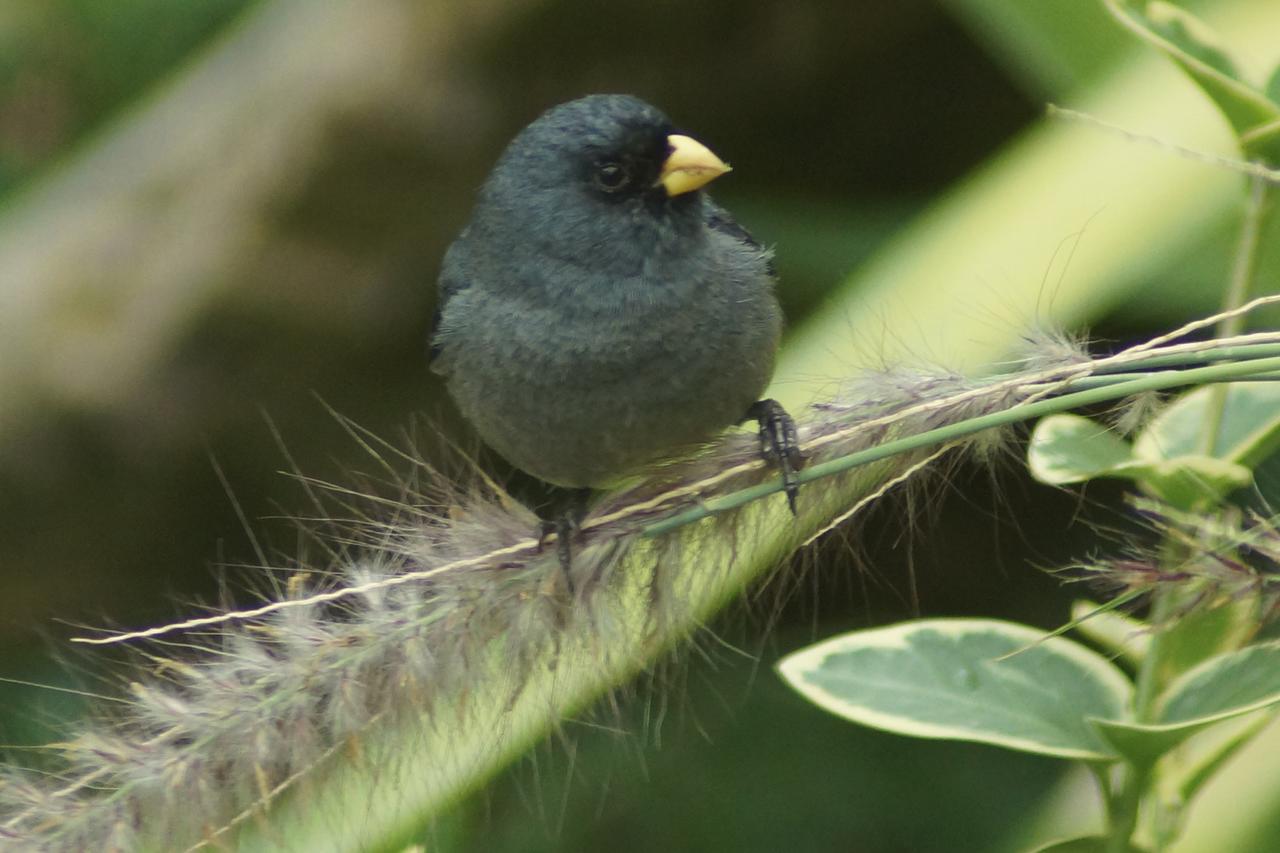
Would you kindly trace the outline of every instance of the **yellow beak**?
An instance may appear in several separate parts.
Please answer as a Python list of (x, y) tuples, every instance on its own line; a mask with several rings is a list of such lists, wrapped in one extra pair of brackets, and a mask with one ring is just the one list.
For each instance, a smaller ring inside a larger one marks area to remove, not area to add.
[(670, 151), (660, 173), (659, 181), (665, 188), (668, 196), (674, 197), (700, 188), (716, 178), (730, 171), (731, 167), (725, 163), (703, 144), (685, 135), (674, 134), (668, 136)]

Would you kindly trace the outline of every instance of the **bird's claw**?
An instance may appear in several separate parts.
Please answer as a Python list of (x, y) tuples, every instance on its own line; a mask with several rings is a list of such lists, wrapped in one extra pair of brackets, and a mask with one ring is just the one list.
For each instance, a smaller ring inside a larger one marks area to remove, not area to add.
[(556, 536), (556, 547), (559, 564), (569, 595), (574, 596), (575, 586), (571, 570), (572, 562), (573, 541), (580, 532), (579, 524), (567, 513), (552, 520), (544, 520), (540, 522), (538, 530), (538, 549), (541, 553), (552, 534)]
[(806, 461), (800, 446), (795, 421), (775, 399), (765, 399), (752, 404), (746, 417), (758, 421), (761, 455), (777, 465), (781, 474), (788, 505), (793, 515), (797, 513), (796, 502), (799, 486), (797, 474)]
[(565, 510), (553, 519), (541, 521), (538, 530), (538, 550), (542, 552), (548, 538), (554, 534), (556, 538), (557, 554), (560, 566), (570, 598), (575, 594), (575, 585), (571, 569), (574, 543), (581, 536), (581, 526), (587, 510), (587, 503), (590, 493), (590, 489), (579, 489), (574, 491)]

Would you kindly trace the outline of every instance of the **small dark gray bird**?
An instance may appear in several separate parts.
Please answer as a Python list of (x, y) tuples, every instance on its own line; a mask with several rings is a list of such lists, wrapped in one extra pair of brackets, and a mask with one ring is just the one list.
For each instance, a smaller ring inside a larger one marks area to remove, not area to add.
[(782, 324), (770, 254), (701, 189), (730, 168), (699, 141), (679, 133), (659, 110), (630, 95), (592, 95), (550, 109), (519, 133), (502, 154), (480, 191), (470, 222), (447, 251), (440, 276), (436, 325), (431, 348), (433, 370), (443, 375), (457, 406), (488, 444), (515, 466), (551, 484), (578, 489), (601, 488), (710, 438), (727, 426), (752, 418), (760, 423), (762, 447), (780, 466), (794, 512), (795, 471), (802, 463), (792, 421), (775, 401), (759, 399), (770, 378)]

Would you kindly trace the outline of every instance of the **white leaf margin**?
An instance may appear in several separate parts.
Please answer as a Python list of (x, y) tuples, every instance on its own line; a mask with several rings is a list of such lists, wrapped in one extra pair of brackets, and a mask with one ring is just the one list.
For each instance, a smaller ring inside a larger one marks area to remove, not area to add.
[(858, 649), (909, 649), (914, 635), (929, 631), (957, 638), (975, 634), (995, 635), (1009, 640), (1008, 655), (1037, 646), (1043, 646), (1074, 663), (1093, 677), (1115, 697), (1118, 706), (1125, 710), (1115, 722), (1129, 722), (1134, 683), (1117, 666), (1098, 653), (1070, 639), (1049, 635), (1042, 630), (1009, 621), (977, 618), (938, 618), (908, 621), (881, 628), (848, 632), (805, 648), (781, 659), (776, 668), (785, 681), (807, 699), (830, 713), (865, 726), (902, 735), (928, 739), (947, 739), (982, 743), (1039, 754), (1077, 760), (1111, 762), (1119, 759), (1117, 753), (1047, 746), (1040, 741), (983, 730), (923, 721), (850, 702), (817, 685), (809, 676), (820, 670), (829, 656)]

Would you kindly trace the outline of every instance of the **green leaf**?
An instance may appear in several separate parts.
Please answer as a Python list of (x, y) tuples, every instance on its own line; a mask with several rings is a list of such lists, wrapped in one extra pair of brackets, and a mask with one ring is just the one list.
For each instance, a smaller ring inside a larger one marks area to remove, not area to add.
[(1186, 72), (1220, 109), (1242, 143), (1246, 156), (1250, 158), (1260, 157), (1278, 163), (1277, 152), (1270, 147), (1244, 143), (1244, 138), (1250, 131), (1280, 119), (1280, 108), (1260, 92), (1239, 78), (1235, 65), (1219, 45), (1217, 38), (1207, 26), (1185, 10), (1160, 0), (1103, 0), (1114, 17), (1134, 33), (1163, 52)]
[(1135, 441), (1133, 448), (1134, 461), (1116, 467), (1110, 475), (1127, 476), (1144, 483), (1153, 494), (1182, 509), (1219, 502), (1225, 495), (1252, 482), (1251, 470), (1280, 447), (1280, 382), (1252, 382), (1227, 385), (1218, 430), (1208, 456), (1203, 449), (1205, 424), (1210, 421), (1221, 388), (1204, 387), (1183, 395), (1162, 412)]
[[(1103, 739), (1119, 754), (1138, 766), (1147, 766), (1194, 735), (1221, 722), (1249, 714), (1280, 702), (1280, 642), (1252, 646), (1210, 658), (1175, 680), (1158, 701), (1155, 721), (1149, 724), (1103, 719), (1090, 721)], [(1254, 733), (1252, 729), (1240, 739), (1227, 740), (1220, 749), (1228, 754)], [(1203, 784), (1204, 778), (1191, 778), (1192, 786)]]
[(1239, 649), (1255, 635), (1261, 617), (1258, 611), (1259, 601), (1257, 594), (1245, 594), (1226, 601), (1202, 600), (1202, 596), (1213, 593), (1202, 584), (1192, 584), (1179, 591), (1179, 606), (1174, 612), (1183, 611), (1181, 615), (1160, 627), (1160, 665), (1157, 675), (1159, 684), (1172, 685), (1175, 680), (1212, 657)]
[(1162, 725), (1106, 720), (1092, 720), (1093, 725), (1105, 742), (1128, 761), (1138, 767), (1149, 767), (1162, 756), (1195, 734), (1214, 724), (1213, 722), (1201, 722), (1185, 724)]
[(1254, 713), (1215, 724), (1211, 730), (1185, 744), (1179, 754), (1177, 763), (1161, 770), (1160, 788), (1171, 793), (1170, 799), (1181, 802), (1189, 802), (1204, 785), (1214, 778), (1220, 768), (1258, 735), (1273, 719), (1272, 713)]
[(1228, 493), (1252, 483), (1252, 472), (1244, 466), (1203, 455), (1187, 455), (1167, 460), (1153, 461), (1136, 460), (1117, 467), (1108, 473), (1109, 476), (1126, 477), (1141, 483), (1148, 492), (1173, 506), (1183, 509), (1191, 509), (1218, 504)]
[[(1251, 468), (1280, 446), (1280, 382), (1248, 382), (1228, 385), (1219, 429), (1209, 455)], [(1202, 434), (1212, 406), (1216, 404), (1216, 388), (1204, 387), (1183, 395), (1162, 412), (1136, 440), (1133, 453), (1138, 458), (1152, 461), (1202, 453)]]
[(1280, 507), (1280, 453), (1273, 453), (1261, 462), (1254, 470), (1254, 478), (1259, 497), (1263, 502), (1263, 512), (1270, 513), (1274, 507)]
[(1061, 636), (1045, 639), (1042, 630), (997, 620), (963, 619), (933, 619), (908, 622), (889, 627), (845, 634), (792, 654), (779, 663), (779, 671), (791, 686), (822, 708), (863, 725), (914, 737), (968, 740), (1057, 757), (1107, 761), (1117, 757), (1085, 720), (1092, 718), (1124, 719), (1128, 714), (1133, 685), (1109, 660)]
[(1259, 161), (1273, 169), (1280, 165), (1280, 117), (1257, 125), (1239, 136), (1241, 149), (1246, 159)]
[(1280, 64), (1273, 71), (1266, 83), (1264, 87), (1264, 93), (1273, 103), (1280, 103)]
[(1242, 82), (1243, 78), (1215, 32), (1202, 21), (1186, 10), (1161, 0), (1146, 3), (1144, 18), (1153, 31), (1173, 45), (1187, 57), (1195, 59), (1226, 77)]
[[(1183, 508), (1217, 503), (1228, 493), (1252, 482), (1251, 471), (1236, 462), (1195, 453), (1195, 449), (1210, 400), (1198, 391), (1183, 397), (1156, 420), (1133, 447), (1102, 424), (1075, 414), (1062, 414), (1043, 418), (1034, 428), (1028, 448), (1028, 467), (1034, 477), (1048, 484), (1063, 485), (1101, 477), (1120, 477), (1140, 482), (1148, 491), (1174, 505)], [(1280, 386), (1268, 393), (1229, 393), (1218, 441), (1222, 453), (1248, 459), (1256, 450), (1269, 448), (1280, 435)], [(1262, 408), (1276, 417), (1259, 419)]]
[(1231, 718), (1280, 702), (1280, 640), (1248, 647), (1211, 658), (1179, 677), (1164, 692), (1157, 703), (1157, 722), (1164, 724), (1192, 724)]
[(1071, 414), (1059, 414), (1043, 418), (1036, 424), (1030, 439), (1027, 456), (1029, 471), (1038, 481), (1054, 485), (1082, 482), (1107, 473), (1132, 458), (1131, 445), (1105, 426), (1082, 416)]
[(1229, 385), (1221, 424), (1215, 449), (1226, 458), (1250, 468), (1255, 467), (1280, 448), (1280, 382), (1254, 382)]
[[(1239, 219), (1240, 193), (1237, 180), (1225, 180), (1219, 169), (1190, 168), (1177, 157), (1154, 156), (1148, 146), (1120, 144), (1066, 122), (1047, 119), (992, 156), (986, 166), (956, 186), (830, 294), (824, 308), (793, 328), (779, 360), (770, 394), (786, 406), (803, 407), (823, 391), (828, 377), (860, 365), (892, 363), (937, 350), (941, 329), (949, 368), (987, 368), (994, 331), (958, 334), (956, 308), (976, 302), (969, 279), (950, 275), (955, 269), (981, 275), (997, 257), (1002, 279), (1010, 285), (999, 294), (1000, 310), (1013, 316), (1040, 316), (1046, 260), (1067, 222), (1082, 222), (1090, 212), (1105, 209), (1106, 241), (1089, 237), (1091, 277), (1063, 275), (1052, 306), (1053, 319), (1069, 326), (1084, 323), (1103, 304), (1116, 305), (1142, 288), (1148, 292), (1143, 319), (1162, 311), (1169, 322), (1182, 322), (1183, 303), (1149, 282), (1185, 279), (1188, 260), (1217, 230), (1214, 224)], [(1206, 151), (1221, 143), (1220, 132), (1198, 109), (1204, 100), (1197, 87), (1168, 85), (1158, 72), (1163, 57), (1150, 50), (1098, 88), (1074, 93), (1067, 102), (1085, 112), (1106, 117), (1128, 116), (1182, 144)], [(1280, 26), (1280, 4), (1232, 0), (1226, 15), (1215, 20), (1230, 43), (1247, 43), (1254, 54)], [(895, 330), (868, 347), (865, 337), (848, 333), (862, 326)], [(1002, 330), (1000, 346), (1012, 348), (1015, 336)], [(1230, 258), (1225, 226), (1218, 251)], [(1028, 187), (1036, 187), (1037, 204), (1027, 206)]]
[(1002, 64), (1013, 81), (1038, 100), (1061, 98), (1079, 90), (1082, 83), (1098, 78), (1132, 47), (1126, 35), (1111, 25), (1106, 13), (1097, 3), (1082, 3), (1078, 0), (1036, 0), (1030, 3), (1005, 0), (944, 0), (944, 5), (998, 63)]
[[(1115, 853), (1111, 839), (1103, 836), (1088, 836), (1052, 842), (1048, 844), (1034, 849), (1031, 853)], [(1147, 853), (1146, 849), (1128, 843), (1122, 850), (1126, 853)]]

